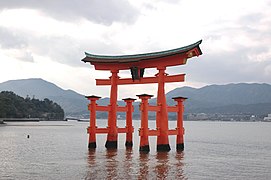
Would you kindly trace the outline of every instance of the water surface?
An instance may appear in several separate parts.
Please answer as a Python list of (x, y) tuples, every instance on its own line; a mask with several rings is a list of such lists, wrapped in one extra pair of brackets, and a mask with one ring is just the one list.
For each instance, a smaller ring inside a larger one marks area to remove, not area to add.
[[(94, 151), (88, 151), (87, 146), (88, 137), (86, 133), (88, 122), (25, 122), (21, 123), (15, 122), (0, 126), (0, 179), (241, 179), (271, 179), (271, 123), (255, 122), (185, 122), (185, 151), (181, 153), (176, 152), (175, 147), (176, 136), (170, 136), (170, 143), (172, 150), (168, 153), (156, 153), (156, 137), (149, 137), (151, 151), (149, 154), (139, 153), (139, 139), (137, 129), (141, 121), (133, 121), (135, 129), (134, 140), (134, 148), (126, 150), (124, 145), (125, 141), (125, 134), (119, 135), (118, 150), (113, 150), (109, 151), (105, 149), (104, 144), (106, 139), (106, 135), (97, 135), (97, 142), (98, 148)], [(106, 127), (106, 120), (98, 120), (98, 126)], [(118, 121), (118, 127), (125, 127), (125, 121)], [(148, 123), (151, 129), (155, 127), (155, 120)], [(170, 127), (175, 127), (177, 122), (170, 122)]]

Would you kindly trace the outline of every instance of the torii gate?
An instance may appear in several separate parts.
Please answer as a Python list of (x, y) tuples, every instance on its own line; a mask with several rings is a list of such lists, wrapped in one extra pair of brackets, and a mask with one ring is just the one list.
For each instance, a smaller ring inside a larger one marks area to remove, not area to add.
[[(141, 138), (140, 141), (140, 151), (149, 151), (148, 136), (157, 136), (157, 151), (169, 151), (170, 149), (168, 135), (177, 135), (177, 150), (183, 150), (184, 146), (183, 137), (184, 132), (183, 125), (183, 101), (187, 98), (179, 97), (174, 98), (178, 105), (174, 107), (168, 107), (166, 103), (165, 91), (164, 87), (167, 82), (183, 82), (186, 74), (168, 75), (165, 71), (167, 66), (174, 66), (186, 64), (188, 58), (201, 55), (202, 53), (199, 46), (203, 40), (201, 40), (193, 44), (180, 48), (164, 51), (151, 53), (131, 55), (113, 56), (96, 55), (87, 53), (85, 53), (86, 57), (82, 61), (86, 63), (87, 62), (94, 66), (96, 70), (101, 70), (110, 71), (113, 75), (108, 79), (96, 79), (96, 85), (111, 85), (110, 100), (110, 104), (107, 106), (97, 106), (96, 101), (101, 97), (95, 96), (86, 96), (90, 101), (89, 110), (91, 111), (90, 118), (90, 127), (88, 128), (89, 138), (89, 148), (96, 148), (96, 133), (108, 133), (107, 137), (106, 148), (117, 148), (118, 133), (127, 133), (126, 146), (132, 146), (132, 135), (133, 131), (132, 122), (132, 112), (133, 110), (132, 103), (135, 99), (128, 98), (123, 100), (128, 104), (124, 107), (120, 107), (117, 105), (118, 89), (118, 85), (139, 84), (158, 83), (157, 106), (148, 106), (148, 100), (153, 96), (145, 94), (137, 95), (142, 101), (140, 106), (141, 114), (141, 126), (139, 134)], [(96, 111), (108, 111), (108, 128), (100, 128), (96, 127)], [(177, 112), (177, 126), (176, 130), (168, 130), (168, 112)], [(148, 111), (156, 111), (156, 130), (148, 130)], [(121, 111), (126, 112), (126, 128), (117, 128), (117, 111)], [(153, 77), (144, 77), (144, 70), (147, 68), (156, 68), (159, 72)], [(120, 78), (118, 74), (120, 70), (130, 70), (131, 72), (132, 78)]]

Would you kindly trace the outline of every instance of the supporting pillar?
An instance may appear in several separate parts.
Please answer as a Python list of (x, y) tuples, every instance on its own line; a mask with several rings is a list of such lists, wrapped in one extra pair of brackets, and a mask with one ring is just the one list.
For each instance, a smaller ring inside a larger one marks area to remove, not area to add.
[(119, 78), (118, 75), (118, 70), (112, 70), (111, 72), (112, 74), (111, 78), (111, 83), (110, 102), (110, 110), (108, 116), (108, 128), (109, 130), (105, 147), (109, 149), (117, 149), (117, 141), (118, 137), (117, 128), (117, 90), (118, 90), (117, 86), (117, 82)]
[(133, 145), (133, 134), (132, 117), (133, 107), (132, 103), (137, 99), (127, 98), (126, 99), (122, 99), (126, 102), (127, 111), (126, 112), (126, 127), (127, 131), (126, 136), (126, 141), (125, 146), (128, 147), (132, 147)]
[(87, 99), (90, 100), (90, 104), (89, 104), (88, 108), (90, 112), (90, 125), (87, 130), (88, 130), (89, 136), (88, 148), (91, 149), (96, 148), (96, 105), (97, 107), (96, 101), (100, 99), (100, 97), (96, 96), (86, 96)]
[(169, 143), (168, 134), (168, 116), (166, 100), (165, 93), (165, 88), (164, 90), (165, 83), (165, 79), (166, 75), (165, 70), (167, 68), (163, 67), (157, 67), (158, 71), (159, 71), (157, 75), (158, 77), (158, 87), (157, 102), (157, 106), (161, 106), (160, 111), (157, 111), (156, 116), (156, 124), (157, 128), (160, 132), (160, 134), (157, 138), (157, 151), (165, 151), (167, 152), (171, 150)]
[(171, 99), (174, 99), (177, 103), (177, 109), (178, 107), (177, 116), (177, 128), (178, 132), (176, 140), (176, 147), (177, 151), (183, 151), (184, 149), (184, 134), (183, 119), (184, 107), (183, 102), (188, 98), (182, 97), (175, 97)]
[(141, 127), (139, 131), (140, 139), (140, 148), (139, 150), (143, 152), (148, 152), (150, 151), (148, 137), (148, 130), (149, 132), (148, 125), (148, 98), (149, 100), (152, 96), (153, 95), (143, 94), (141, 95), (137, 95), (141, 100), (142, 101), (140, 105), (141, 117)]

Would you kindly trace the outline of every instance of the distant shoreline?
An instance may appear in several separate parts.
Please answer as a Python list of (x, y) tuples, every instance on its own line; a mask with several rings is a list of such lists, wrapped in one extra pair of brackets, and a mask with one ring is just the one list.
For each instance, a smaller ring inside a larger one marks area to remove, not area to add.
[[(33, 122), (50, 121), (70, 121), (85, 122), (89, 122), (89, 119), (70, 118), (62, 119), (64, 120), (58, 119), (51, 119), (49, 120), (41, 118), (0, 118), (0, 125), (5, 124), (5, 122)], [(245, 120), (241, 121), (221, 120), (184, 120), (184, 122), (192, 121), (195, 122), (271, 122), (269, 121), (262, 121), (264, 120), (258, 121), (253, 121)], [(140, 119), (133, 119), (133, 121), (140, 121)], [(124, 119), (117, 119), (121, 121), (127, 121)], [(155, 121), (155, 119), (149, 119), (149, 121)], [(105, 119), (95, 119), (98, 120), (107, 120)], [(171, 121), (177, 121), (175, 120), (168, 120)]]
[(0, 118), (0, 124), (4, 124), (4, 122), (33, 122), (48, 121), (63, 121), (65, 120), (57, 119), (49, 119), (49, 120), (42, 118)]

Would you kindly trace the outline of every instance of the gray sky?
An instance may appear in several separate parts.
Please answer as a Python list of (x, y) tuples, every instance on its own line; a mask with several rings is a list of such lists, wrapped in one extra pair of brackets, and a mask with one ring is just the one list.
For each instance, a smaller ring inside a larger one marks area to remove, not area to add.
[[(186, 65), (166, 69), (169, 74), (186, 73), (186, 82), (176, 83), (170, 83), (165, 86), (167, 91), (183, 86), (199, 87), (210, 84), (222, 84), (242, 82), (248, 82), (271, 83), (271, 0), (265, 0), (250, 1), (244, 0), (203, 0), (139, 0), (135, 1), (115, 0), (100, 1), (96, 0), (71, 0), (67, 1), (61, 0), (56, 1), (52, 0), (37, 1), (33, 0), (9, 0), (0, 2), (0, 83), (12, 79), (41, 78), (54, 83), (65, 89), (72, 89), (82, 94), (89, 95), (93, 94), (103, 96), (109, 96), (109, 87), (95, 87), (95, 78), (108, 78), (110, 74), (104, 71), (96, 71), (88, 64), (81, 62), (85, 52), (110, 55), (132, 54), (166, 50), (188, 45), (197, 41), (203, 39), (201, 47), (203, 55), (197, 58), (190, 59)], [(156, 94), (156, 85), (137, 85), (133, 86), (119, 86), (120, 94), (119, 98), (130, 97), (143, 93)], [(150, 70), (146, 72), (147, 76), (153, 76), (157, 70)], [(120, 77), (128, 77), (130, 72), (121, 72)]]

